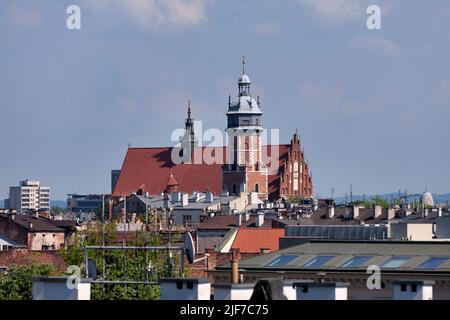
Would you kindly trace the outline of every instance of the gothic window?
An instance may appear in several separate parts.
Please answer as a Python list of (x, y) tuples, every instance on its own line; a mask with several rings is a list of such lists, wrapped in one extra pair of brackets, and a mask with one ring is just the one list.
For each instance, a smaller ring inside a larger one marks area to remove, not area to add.
[(237, 188), (236, 184), (233, 184), (232, 187), (232, 191), (233, 195), (236, 195), (237, 193)]
[(255, 192), (259, 192), (259, 185), (257, 182), (255, 185), (255, 189), (254, 187), (255, 191)]

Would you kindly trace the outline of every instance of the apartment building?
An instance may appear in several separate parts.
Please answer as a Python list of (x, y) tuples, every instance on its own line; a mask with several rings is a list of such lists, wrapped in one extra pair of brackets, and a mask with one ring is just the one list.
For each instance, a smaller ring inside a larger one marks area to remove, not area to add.
[(8, 203), (9, 209), (14, 209), (18, 212), (23, 212), (31, 210), (50, 210), (50, 187), (45, 187), (40, 185), (40, 181), (34, 180), (25, 180), (21, 181), (19, 186), (12, 186), (10, 187)]

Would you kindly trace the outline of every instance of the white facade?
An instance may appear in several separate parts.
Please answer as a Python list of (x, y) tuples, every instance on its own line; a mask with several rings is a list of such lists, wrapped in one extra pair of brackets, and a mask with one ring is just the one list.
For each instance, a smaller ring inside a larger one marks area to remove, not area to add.
[(211, 283), (206, 279), (173, 278), (168, 278), (164, 279), (160, 279), (161, 300), (210, 300), (211, 288)]
[(250, 300), (251, 295), (252, 296), (255, 284), (253, 283), (240, 283), (238, 284), (218, 284), (214, 285), (214, 300)]
[(294, 283), (297, 294), (297, 300), (348, 300), (348, 289), (349, 283), (311, 283), (308, 281)]
[(90, 296), (91, 290), (90, 285), (90, 281), (85, 279), (80, 281), (76, 287), (67, 277), (49, 277), (51, 278), (34, 279), (32, 283), (32, 288), (33, 300), (90, 300)]
[(10, 187), (9, 200), (9, 209), (15, 209), (19, 212), (29, 210), (50, 210), (50, 188), (41, 186), (40, 181), (32, 180), (23, 180), (25, 181), (20, 181), (20, 185)]
[(433, 289), (434, 281), (407, 281), (403, 282), (394, 282), (394, 300), (433, 300)]

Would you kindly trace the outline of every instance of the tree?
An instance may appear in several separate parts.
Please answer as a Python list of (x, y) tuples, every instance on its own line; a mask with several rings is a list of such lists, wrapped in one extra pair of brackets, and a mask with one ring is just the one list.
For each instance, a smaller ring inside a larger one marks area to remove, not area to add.
[[(148, 251), (147, 253), (143, 250), (104, 250), (105, 270), (105, 279), (116, 281), (126, 280), (143, 281), (156, 281), (158, 278), (168, 276), (168, 255), (167, 251)], [(155, 285), (141, 284), (93, 284), (91, 287), (91, 299), (159, 299), (160, 294), (159, 286)], [(75, 233), (68, 241), (68, 245), (59, 252), (68, 265), (76, 265), (80, 267), (84, 276), (85, 272), (85, 257), (84, 246), (101, 245), (103, 241), (102, 236), (102, 224), (98, 222), (83, 232)], [(144, 231), (130, 233), (133, 236), (128, 236), (126, 241), (127, 246), (157, 246), (162, 244), (156, 232)], [(120, 235), (118, 236), (115, 223), (108, 223), (105, 227), (105, 245), (119, 245), (122, 239)], [(102, 276), (103, 262), (102, 250), (89, 250), (89, 258), (95, 261), (97, 268), (97, 273), (99, 280)], [(179, 264), (179, 256), (173, 255), (174, 262), (175, 266)]]
[(32, 300), (32, 279), (38, 277), (47, 277), (55, 274), (56, 272), (52, 265), (45, 265), (31, 264), (33, 265), (19, 266), (13, 266), (7, 271), (0, 274), (0, 300)]

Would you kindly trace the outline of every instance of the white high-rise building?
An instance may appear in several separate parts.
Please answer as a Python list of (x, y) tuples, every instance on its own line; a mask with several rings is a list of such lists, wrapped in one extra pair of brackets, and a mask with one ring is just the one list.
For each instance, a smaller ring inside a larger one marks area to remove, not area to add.
[(23, 212), (29, 210), (50, 210), (50, 188), (41, 186), (40, 181), (34, 180), (25, 180), (20, 182), (20, 186), (11, 186), (9, 194), (9, 209), (14, 209), (18, 212)]

